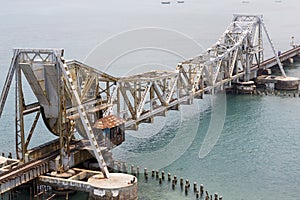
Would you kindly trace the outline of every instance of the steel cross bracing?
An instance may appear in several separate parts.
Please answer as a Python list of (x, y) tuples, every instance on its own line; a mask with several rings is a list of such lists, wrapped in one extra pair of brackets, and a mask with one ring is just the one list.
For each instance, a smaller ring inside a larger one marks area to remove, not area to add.
[[(109, 115), (116, 115), (126, 120), (125, 127), (129, 129), (137, 129), (139, 124), (145, 122), (152, 122), (156, 115), (165, 115), (167, 110), (178, 109), (181, 103), (191, 104), (194, 97), (201, 97), (205, 91), (213, 93), (215, 89), (223, 89), (233, 82), (248, 81), (256, 76), (256, 71), (261, 68), (260, 64), (263, 60), (263, 41), (262, 36), (264, 32), (270, 42), (279, 66), (284, 77), (284, 71), (262, 20), (262, 16), (250, 15), (235, 15), (232, 22), (214, 45), (205, 52), (194, 58), (181, 62), (174, 71), (153, 71), (125, 77), (114, 77), (75, 60), (65, 62), (63, 58), (64, 51), (60, 49), (15, 49), (13, 57), (1, 96), (0, 109), (0, 117), (2, 112), (14, 74), (16, 78), (16, 149), (18, 158), (24, 162), (29, 161), (28, 147), (38, 120), (41, 115), (48, 129), (54, 134), (60, 137), (62, 151), (60, 155), (62, 171), (68, 168), (66, 161), (68, 156), (69, 143), (74, 137), (74, 128), (83, 137), (89, 139), (91, 147), (105, 176), (109, 177), (105, 162), (100, 151), (106, 148), (100, 141), (101, 130), (96, 130), (91, 127), (99, 119)], [(23, 85), (22, 77), (26, 78), (37, 101), (28, 103)], [(24, 129), (24, 115), (36, 113), (29, 132)]]
[(141, 122), (152, 122), (155, 115), (165, 115), (165, 112), (169, 109), (178, 109), (178, 105), (184, 102), (191, 103), (192, 98), (190, 89), (188, 84), (178, 71), (153, 71), (140, 74), (121, 78), (118, 80), (117, 105), (117, 114), (126, 120), (126, 127), (128, 128), (137, 129), (137, 125)]
[[(61, 149), (68, 151), (69, 143), (73, 136), (73, 122), (75, 119), (76, 127), (81, 135), (89, 139), (93, 152), (99, 163), (105, 177), (110, 177), (104, 160), (101, 154), (101, 149), (90, 125), (96, 120), (95, 114), (100, 115), (99, 111), (105, 110), (110, 107), (108, 99), (110, 94), (109, 89), (115, 83), (116, 79), (76, 61), (70, 61), (67, 65), (62, 58), (63, 53), (63, 49), (15, 49), (13, 58), (5, 86), (1, 98), (1, 105), (4, 106), (13, 75), (16, 79), (16, 147), (17, 157), (23, 162), (29, 161), (27, 147), (33, 135), (34, 130), (41, 111), (44, 122), (49, 130), (54, 134), (60, 137), (62, 142)], [(36, 102), (30, 103), (26, 102), (25, 96), (23, 92), (22, 79), (24, 75), (31, 88), (36, 98)], [(24, 122), (24, 116), (36, 112), (37, 112), (30, 130), (28, 134), (26, 134)], [(62, 170), (68, 169), (64, 164), (65, 159), (62, 156), (67, 156), (69, 152), (62, 152), (61, 157)], [(100, 94), (104, 98), (99, 98)]]
[(233, 21), (227, 28), (217, 42), (210, 48), (208, 50), (197, 57), (188, 60), (178, 64), (178, 70), (190, 79), (190, 83), (193, 87), (193, 92), (196, 93), (203, 92), (203, 89), (208, 90), (212, 90), (216, 87), (230, 85), (232, 81), (248, 81), (254, 77), (256, 73), (251, 73), (251, 69), (252, 67), (260, 64), (263, 60), (263, 31), (268, 39), (282, 73), (285, 78), (286, 76), (273, 44), (271, 40), (261, 16), (257, 15), (234, 15)]

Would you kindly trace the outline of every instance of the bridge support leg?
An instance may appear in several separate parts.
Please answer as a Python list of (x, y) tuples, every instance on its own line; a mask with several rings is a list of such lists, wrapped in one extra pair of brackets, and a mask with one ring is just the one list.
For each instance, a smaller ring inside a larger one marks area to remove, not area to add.
[(177, 104), (169, 108), (171, 110), (179, 110), (180, 108), (180, 104)]
[(193, 97), (190, 97), (187, 101), (188, 106), (189, 105), (193, 104)]

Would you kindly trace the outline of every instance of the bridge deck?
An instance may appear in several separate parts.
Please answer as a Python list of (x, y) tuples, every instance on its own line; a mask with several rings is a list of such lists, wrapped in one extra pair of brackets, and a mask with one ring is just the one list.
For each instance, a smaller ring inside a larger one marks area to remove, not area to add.
[[(130, 89), (135, 89), (134, 87), (130, 88), (130, 83), (134, 83), (138, 82), (145, 85), (140, 90), (140, 97), (126, 97), (124, 101), (129, 101), (134, 98), (140, 104), (137, 108), (132, 105), (131, 111), (134, 118), (127, 120), (126, 127), (136, 125), (142, 121), (163, 113), (173, 107), (186, 102), (192, 102), (193, 96), (197, 95), (206, 91), (212, 90), (215, 87), (221, 86), (245, 75), (245, 70), (228, 78), (221, 80), (213, 85), (204, 87), (192, 93), (189, 81), (186, 77), (180, 77), (177, 71), (153, 71), (131, 76), (116, 79), (118, 82), (123, 83), (123, 88), (120, 86), (123, 91), (125, 97), (128, 94), (133, 93)], [(59, 154), (58, 151), (53, 151), (50, 155), (18, 166), (4, 173), (0, 174), (0, 194), (29, 181), (49, 171), (49, 161), (53, 160)], [(276, 57), (274, 57), (264, 61), (259, 65), (250, 66), (250, 71), (254, 74), (259, 69), (267, 69), (277, 65)], [(300, 46), (297, 47), (282, 53), (279, 57), (280, 61), (283, 62), (300, 54)], [(144, 109), (144, 104), (151, 102), (154, 98), (150, 100), (146, 99), (148, 91), (151, 99), (155, 93), (157, 99), (161, 100), (161, 105), (151, 105), (148, 110)], [(166, 88), (161, 87), (163, 81), (162, 80), (169, 81), (169, 85), (166, 85)], [(181, 83), (180, 87), (178, 87), (178, 80), (186, 80)], [(169, 94), (161, 93), (160, 91), (164, 92), (169, 91)], [(113, 98), (110, 103), (114, 103)], [(129, 92), (125, 93), (127, 89)], [(100, 76), (99, 80), (102, 80)], [(150, 88), (150, 87), (152, 87), (152, 92)], [(93, 102), (90, 104), (94, 104), (94, 100)]]
[(49, 169), (49, 161), (55, 158), (58, 154), (55, 154), (50, 156), (43, 159), (32, 161), (18, 166), (0, 175), (0, 192), (1, 194), (14, 188), (18, 186), (28, 182), (34, 179), (43, 174), (47, 173)]
[[(14, 168), (9, 171), (5, 172), (0, 175), (0, 193), (3, 193), (29, 181), (34, 179), (48, 172), (49, 170), (49, 162), (54, 160), (59, 154), (58, 151), (45, 157), (29, 162), (20, 165)], [(194, 97), (192, 96), (204, 92), (234, 80), (245, 75), (245, 72), (241, 72), (234, 75), (230, 78), (222, 80), (218, 82), (213, 86), (207, 86), (201, 89), (196, 91), (193, 95), (188, 93), (184, 95), (179, 96), (174, 99), (170, 95), (168, 101), (158, 107), (153, 107), (153, 109), (145, 112), (141, 109), (139, 116), (135, 119), (128, 120), (126, 123), (126, 127), (129, 127), (138, 123), (148, 118), (153, 117), (157, 115), (166, 111), (172, 107), (184, 103)], [(125, 82), (130, 81), (144, 81), (146, 82), (151, 81), (155, 82), (157, 80), (175, 78), (171, 85), (170, 90), (175, 91), (176, 81), (176, 71), (172, 72), (164, 71), (158, 71), (156, 72), (150, 72), (138, 75), (121, 78), (117, 81)], [(276, 66), (277, 62), (275, 57), (263, 61), (260, 65), (255, 65), (250, 68), (250, 72), (254, 72), (262, 68), (270, 68)], [(300, 54), (300, 46), (282, 53), (279, 57), (281, 62), (283, 62)], [(146, 100), (143, 100), (141, 104), (145, 104)], [(157, 98), (162, 99), (162, 96), (158, 96)], [(143, 99), (143, 95), (141, 95), (140, 99)]]
[[(300, 46), (299, 46), (295, 48), (294, 48), (280, 54), (279, 57), (280, 61), (283, 62), (300, 54)], [(271, 57), (273, 58), (270, 58), (261, 63), (260, 67), (262, 67), (267, 68), (265, 69), (271, 68), (277, 65), (277, 62), (275, 57)]]

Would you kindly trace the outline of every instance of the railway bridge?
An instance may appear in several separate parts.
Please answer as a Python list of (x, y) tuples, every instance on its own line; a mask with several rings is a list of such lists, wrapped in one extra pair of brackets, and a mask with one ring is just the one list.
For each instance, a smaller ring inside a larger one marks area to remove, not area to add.
[[(174, 71), (152, 71), (125, 77), (115, 77), (91, 67), (76, 60), (65, 61), (63, 49), (14, 49), (11, 63), (1, 96), (0, 103), (0, 117), (5, 105), (9, 91), (15, 76), (15, 99), (16, 155), (19, 163), (16, 167), (6, 168), (0, 176), (1, 187), (0, 194), (50, 171), (65, 172), (79, 163), (93, 156), (97, 159), (104, 178), (110, 179), (111, 175), (108, 170), (109, 160), (106, 160), (104, 155), (112, 148), (122, 143), (125, 138), (125, 129), (132, 129), (137, 130), (140, 123), (151, 123), (157, 115), (165, 115), (168, 110), (178, 110), (180, 104), (192, 104), (194, 98), (203, 98), (204, 93), (213, 94), (218, 91), (230, 88), (235, 84), (248, 82), (256, 78), (260, 71), (278, 65), (282, 75), (281, 80), (287, 79), (284, 69), (281, 62), (298, 55), (300, 51), (299, 46), (278, 56), (262, 17), (258, 15), (234, 15), (233, 20), (215, 44), (198, 56), (181, 62), (174, 66)], [(57, 136), (57, 140), (51, 141), (43, 146), (33, 149), (28, 148), (35, 131), (37, 123), (41, 117), (50, 132)], [(23, 92), (24, 80), (30, 85), (32, 91), (36, 98), (35, 102), (28, 103)], [(274, 54), (273, 58), (264, 61), (264, 51), (263, 34), (267, 40)], [(28, 115), (34, 115), (29, 131), (25, 129), (25, 123), (31, 123), (24, 119)], [(92, 154), (82, 153), (82, 149), (88, 149)], [(75, 131), (80, 134), (81, 138), (75, 138)], [(27, 173), (31, 175), (22, 175)]]

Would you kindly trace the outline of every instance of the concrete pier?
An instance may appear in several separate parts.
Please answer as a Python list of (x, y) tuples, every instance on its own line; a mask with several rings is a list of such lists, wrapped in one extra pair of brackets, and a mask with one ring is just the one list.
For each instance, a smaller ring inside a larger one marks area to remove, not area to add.
[(299, 86), (299, 78), (293, 77), (288, 77), (284, 78), (282, 77), (278, 77), (276, 78), (277, 82), (276, 84), (275, 82), (275, 89), (280, 90), (298, 90)]
[(110, 173), (110, 178), (105, 178), (101, 172), (76, 168), (73, 168), (66, 173), (58, 175), (55, 172), (50, 175), (44, 175), (37, 177), (40, 184), (48, 185), (53, 188), (65, 190), (69, 191), (70, 190), (83, 191), (89, 193), (89, 199), (94, 200), (109, 200), (113, 199), (124, 200), (138, 200), (138, 190), (137, 179), (134, 175), (119, 173)]
[(138, 193), (137, 178), (134, 176), (128, 174), (116, 173), (110, 173), (111, 177), (107, 179), (105, 179), (99, 175), (92, 176), (92, 177), (88, 179), (88, 182), (92, 188), (91, 190), (89, 199), (94, 200), (98, 199), (109, 200), (113, 199), (124, 200), (137, 200), (138, 198)]
[(256, 84), (265, 84), (274, 83), (276, 91), (277, 90), (298, 90), (299, 86), (299, 78), (294, 77), (290, 77), (274, 76), (270, 75), (270, 76), (263, 75), (258, 77), (257, 77), (256, 81), (255, 79)]

